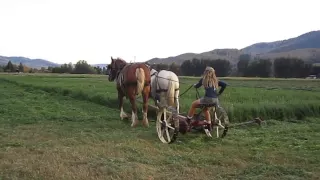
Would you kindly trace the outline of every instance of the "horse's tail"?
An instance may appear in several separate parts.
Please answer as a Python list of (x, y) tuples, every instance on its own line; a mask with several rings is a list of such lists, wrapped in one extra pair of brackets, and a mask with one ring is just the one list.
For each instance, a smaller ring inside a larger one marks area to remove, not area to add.
[(137, 67), (136, 71), (135, 75), (136, 73), (137, 83), (137, 94), (140, 94), (142, 91), (144, 87), (145, 79), (145, 74), (143, 69), (142, 68), (138, 68)]
[(172, 76), (169, 76), (168, 79), (169, 83), (168, 81), (167, 97), (167, 104), (170, 106), (174, 104), (174, 96), (175, 92), (174, 81), (172, 80)]

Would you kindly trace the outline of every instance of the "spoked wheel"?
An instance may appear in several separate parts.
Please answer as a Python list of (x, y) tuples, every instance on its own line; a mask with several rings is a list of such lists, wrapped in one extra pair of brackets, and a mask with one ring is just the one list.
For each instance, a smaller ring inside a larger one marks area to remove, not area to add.
[(167, 109), (165, 107), (163, 110), (159, 110), (157, 114), (157, 118), (156, 127), (159, 139), (164, 143), (173, 143), (176, 139), (178, 135), (179, 131), (179, 121), (177, 118), (173, 118), (175, 117), (173, 112), (167, 111)]
[(211, 124), (212, 132), (216, 132), (216, 136), (217, 138), (221, 137), (221, 138), (225, 137), (228, 131), (228, 122), (224, 122), (226, 121), (229, 121), (228, 116), (225, 110), (220, 106), (219, 107), (215, 107), (211, 108), (210, 112), (211, 118)]

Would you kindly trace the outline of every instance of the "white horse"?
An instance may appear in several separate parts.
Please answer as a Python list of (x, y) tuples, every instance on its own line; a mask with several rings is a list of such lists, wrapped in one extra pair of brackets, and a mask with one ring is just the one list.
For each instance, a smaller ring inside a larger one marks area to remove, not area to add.
[(155, 102), (156, 105), (161, 107), (166, 106), (176, 107), (177, 112), (179, 115), (179, 79), (177, 75), (174, 72), (165, 70), (160, 70), (159, 72), (152, 68), (150, 68), (151, 80), (151, 97)]

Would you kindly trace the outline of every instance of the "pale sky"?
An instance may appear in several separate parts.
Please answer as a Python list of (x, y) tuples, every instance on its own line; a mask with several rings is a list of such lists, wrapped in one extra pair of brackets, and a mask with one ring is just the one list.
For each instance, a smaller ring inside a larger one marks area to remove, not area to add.
[(41, 58), (58, 63), (76, 62), (82, 58), (92, 64), (97, 63), (110, 63), (110, 56), (121, 57), (129, 62), (136, 57), (136, 62), (148, 60), (155, 57), (163, 58), (189, 52), (199, 53), (219, 48), (242, 48), (257, 42), (268, 42), (290, 38), (314, 30), (320, 30), (319, 15), (320, 0), (314, 0), (200, 0), (60, 0), (0, 0), (0, 55), (7, 56), (23, 56), (31, 58)]

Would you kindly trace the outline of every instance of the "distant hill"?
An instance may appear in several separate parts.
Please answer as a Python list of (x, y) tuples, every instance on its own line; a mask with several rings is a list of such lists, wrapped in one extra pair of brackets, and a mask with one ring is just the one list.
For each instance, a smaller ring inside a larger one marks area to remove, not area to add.
[(267, 42), (257, 43), (242, 49), (242, 53), (252, 54), (271, 53), (275, 53), (286, 52), (295, 50), (299, 49), (320, 48), (320, 31), (313, 31), (306, 33), (294, 38), (290, 38), (290, 39), (272, 42)]
[(268, 53), (256, 54), (255, 57), (265, 58), (274, 59), (278, 57), (294, 57), (299, 58), (304, 60), (308, 60), (314, 63), (320, 62), (320, 48), (308, 48), (304, 49), (298, 49), (289, 51), (281, 52), (277, 52), (273, 53), (273, 52)]
[(320, 31), (312, 31), (293, 38), (272, 42), (263, 42), (254, 44), (246, 47), (242, 49), (216, 49), (208, 52), (204, 52), (199, 54), (193, 53), (187, 53), (176, 56), (165, 58), (154, 58), (147, 61), (146, 62), (153, 64), (153, 63), (157, 64), (159, 63), (170, 64), (175, 61), (178, 64), (182, 64), (186, 60), (190, 60), (194, 58), (203, 59), (201, 58), (218, 59), (224, 59), (228, 60), (233, 64), (237, 63), (238, 59), (241, 54), (249, 54), (253, 57), (260, 57), (273, 59), (279, 57), (297, 57), (301, 58), (305, 60), (312, 60), (315, 62), (320, 62)]
[(6, 65), (8, 62), (9, 61), (5, 58), (1, 56), (0, 57), (0, 65)]
[[(24, 57), (16, 56), (7, 57), (5, 56), (0, 56), (0, 65), (7, 65), (7, 64), (10, 60), (13, 64), (17, 64), (17, 65), (21, 62), (22, 64), (31, 68), (35, 68), (39, 69), (42, 67), (43, 67), (47, 68), (48, 66), (55, 67), (59, 67), (63, 64), (59, 64), (51, 62), (47, 60), (41, 59), (32, 59)], [(98, 66), (102, 68), (107, 66), (109, 64), (92, 64), (90, 65), (95, 67)], [(73, 65), (75, 65), (74, 63)]]
[(154, 58), (150, 60), (147, 61), (148, 63), (153, 64), (153, 63), (158, 64), (156, 63), (170, 64), (173, 62), (174, 62), (181, 65), (185, 60), (190, 60), (194, 58), (203, 59), (207, 58), (210, 59), (225, 59), (230, 61), (234, 63), (236, 62), (241, 53), (239, 50), (235, 49), (217, 49), (210, 51), (201, 53), (199, 54), (191, 53), (187, 53), (179, 55), (174, 57), (162, 58)]
[(17, 64), (17, 65), (21, 62), (22, 64), (27, 66), (31, 68), (35, 68), (40, 69), (41, 67), (45, 67), (47, 68), (49, 66), (53, 67), (60, 66), (60, 64), (54, 63), (46, 60), (40, 59), (32, 59), (24, 57), (19, 57), (15, 56), (9, 57), (4, 56), (0, 56), (0, 65), (6, 65), (10, 60), (13, 64)]

